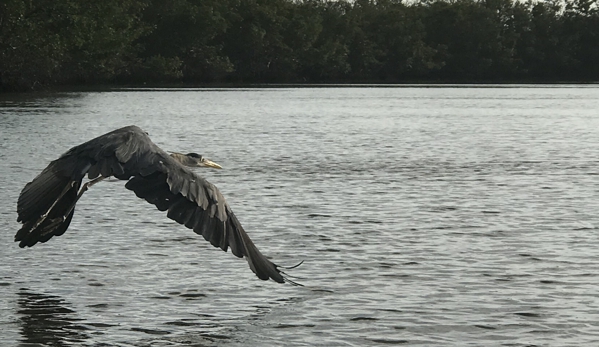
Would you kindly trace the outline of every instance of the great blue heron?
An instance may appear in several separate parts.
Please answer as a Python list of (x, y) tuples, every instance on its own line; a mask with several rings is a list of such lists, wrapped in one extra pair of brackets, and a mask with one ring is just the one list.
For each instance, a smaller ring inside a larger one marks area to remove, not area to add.
[[(162, 211), (168, 211), (167, 216), (202, 236), (214, 246), (226, 251), (229, 247), (235, 256), (246, 258), (252, 271), (262, 280), (272, 279), (276, 282), (298, 284), (288, 278), (278, 265), (271, 262), (259, 251), (243, 228), (218, 189), (212, 184), (186, 167), (204, 167), (221, 168), (217, 164), (195, 153), (184, 154), (176, 153), (169, 155), (152, 142), (147, 134), (137, 126), (128, 126), (108, 133), (74, 147), (52, 162), (31, 182), (24, 187), (18, 199), (18, 221), (24, 225), (14, 236), (20, 247), (30, 247), (39, 242), (45, 242), (54, 236), (60, 236), (66, 231), (72, 219), (75, 205), (84, 192), (93, 185), (110, 176), (129, 181), (124, 186)], [(82, 185), (82, 181), (86, 173), (90, 181)]]

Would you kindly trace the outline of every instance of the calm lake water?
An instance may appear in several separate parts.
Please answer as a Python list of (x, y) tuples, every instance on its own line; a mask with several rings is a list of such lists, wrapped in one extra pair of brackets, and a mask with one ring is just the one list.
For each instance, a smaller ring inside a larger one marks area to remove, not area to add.
[[(590, 346), (599, 343), (599, 86), (527, 86), (523, 87), (358, 88), (136, 90), (18, 95), (0, 95), (0, 227), (0, 345), (7, 346)], [(257, 280), (245, 262), (217, 249), (125, 189), (122, 181), (112, 180), (93, 187), (79, 202), (70, 229), (63, 235), (29, 249), (20, 249), (12, 238), (18, 229), (16, 203), (20, 190), (50, 162), (71, 147), (116, 128), (133, 124), (142, 127), (162, 149), (184, 152), (198, 152), (221, 164), (225, 169), (199, 171), (220, 189), (259, 248), (281, 265), (304, 264), (291, 272), (304, 288)]]

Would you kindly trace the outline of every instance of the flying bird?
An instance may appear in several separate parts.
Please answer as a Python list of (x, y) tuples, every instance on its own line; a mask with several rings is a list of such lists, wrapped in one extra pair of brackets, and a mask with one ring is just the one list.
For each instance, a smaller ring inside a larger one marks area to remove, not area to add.
[[(128, 181), (124, 186), (162, 211), (167, 211), (167, 217), (174, 220), (201, 235), (214, 246), (226, 252), (229, 248), (235, 256), (247, 260), (252, 271), (262, 280), (271, 279), (280, 283), (299, 284), (289, 279), (280, 267), (265, 257), (258, 249), (247, 234), (218, 189), (213, 185), (190, 169), (190, 167), (202, 167), (221, 168), (221, 166), (196, 153), (183, 154), (175, 153), (168, 154), (153, 143), (146, 132), (136, 126), (128, 126), (113, 131), (74, 147), (52, 162), (35, 178), (22, 189), (17, 206), (18, 220), (23, 225), (14, 238), (21, 248), (34, 246), (38, 242), (46, 242), (54, 236), (60, 236), (66, 231), (73, 217), (76, 203), (91, 186), (109, 177)], [(81, 185), (86, 173), (90, 181)]]

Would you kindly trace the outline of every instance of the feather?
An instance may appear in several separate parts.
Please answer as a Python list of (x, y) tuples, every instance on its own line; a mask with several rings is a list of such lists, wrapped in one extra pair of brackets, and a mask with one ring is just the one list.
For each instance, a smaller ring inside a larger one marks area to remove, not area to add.
[(108, 158), (103, 158), (103, 159), (99, 161), (97, 165), (101, 166), (100, 168), (100, 172), (103, 177), (110, 177), (112, 174), (110, 159)]
[(96, 164), (92, 165), (89, 170), (88, 173), (88, 177), (89, 179), (93, 179), (97, 178), (100, 174), (100, 166), (97, 162)]
[(171, 203), (170, 208), (169, 206), (167, 217), (176, 221), (181, 224), (182, 216), (186, 210), (188, 205), (188, 200), (183, 197), (182, 195), (178, 194)]

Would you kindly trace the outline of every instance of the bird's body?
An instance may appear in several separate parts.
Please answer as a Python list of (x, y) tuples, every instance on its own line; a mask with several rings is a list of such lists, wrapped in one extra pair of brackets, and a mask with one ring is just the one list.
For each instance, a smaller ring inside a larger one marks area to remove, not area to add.
[[(124, 186), (162, 211), (168, 211), (167, 216), (202, 236), (214, 246), (226, 251), (230, 248), (236, 257), (245, 257), (251, 269), (260, 279), (294, 283), (258, 250), (241, 225), (218, 189), (186, 166), (208, 166), (220, 168), (218, 165), (194, 153), (185, 155), (174, 152), (171, 156), (154, 144), (143, 130), (135, 126), (128, 126), (111, 132), (74, 147), (52, 162), (31, 182), (24, 187), (19, 197), (17, 207), (18, 221), (24, 224), (14, 237), (21, 247), (30, 247), (39, 242), (45, 242), (54, 236), (60, 236), (66, 231), (72, 219), (76, 202), (90, 186), (101, 180), (112, 176), (122, 180), (129, 180)], [(91, 181), (81, 185), (86, 173)]]

